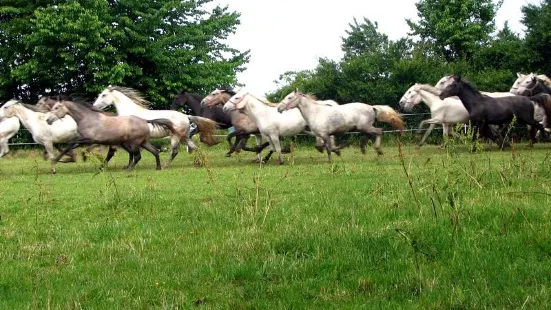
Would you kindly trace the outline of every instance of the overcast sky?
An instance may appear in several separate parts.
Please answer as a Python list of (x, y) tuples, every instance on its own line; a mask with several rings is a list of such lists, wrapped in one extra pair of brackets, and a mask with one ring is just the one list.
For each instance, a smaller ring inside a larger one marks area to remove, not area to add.
[[(342, 38), (355, 16), (361, 22), (364, 17), (379, 23), (379, 31), (386, 34), (393, 40), (405, 37), (410, 30), (405, 21), (406, 17), (416, 21), (417, 15), (415, 4), (418, 0), (384, 0), (380, 1), (358, 0), (214, 0), (223, 5), (228, 5), (230, 9), (241, 13), (241, 22), (235, 34), (228, 39), (230, 46), (242, 50), (250, 50), (250, 62), (246, 65), (247, 70), (238, 75), (238, 80), (250, 91), (260, 95), (276, 89), (274, 81), (278, 79), (279, 75), (287, 71), (296, 71), (316, 68), (318, 56), (337, 60), (342, 57), (341, 46)], [(520, 20), (522, 18), (521, 7), (528, 3), (538, 4), (540, 0), (505, 0), (497, 15), (496, 26), (501, 29), (504, 22), (509, 20), (509, 25), (513, 31), (522, 34), (524, 30)]]

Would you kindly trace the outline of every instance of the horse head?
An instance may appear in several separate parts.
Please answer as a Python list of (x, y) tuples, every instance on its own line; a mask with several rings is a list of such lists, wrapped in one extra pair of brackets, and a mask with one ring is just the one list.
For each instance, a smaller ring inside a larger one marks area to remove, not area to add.
[(67, 115), (68, 114), (68, 110), (64, 104), (63, 101), (57, 101), (48, 113), (46, 118), (46, 122), (50, 125), (55, 121), (61, 119)]
[(399, 106), (404, 110), (408, 112), (412, 110), (414, 106), (419, 104), (421, 101), (421, 97), (419, 93), (419, 85), (420, 84), (416, 83), (407, 90), (401, 98), (399, 102)]
[(0, 107), (0, 119), (7, 118), (15, 116), (16, 111), (15, 110), (13, 107), (21, 102), (15, 99), (11, 99)]
[(297, 87), (295, 90), (286, 96), (284, 98), (280, 103), (277, 108), (280, 113), (286, 110), (288, 110), (296, 107), (299, 103), (301, 98), (299, 97), (304, 97), (304, 94), (299, 91)]
[(536, 74), (532, 73), (526, 74), (517, 73), (517, 78), (510, 90), (510, 92), (516, 95), (525, 96), (530, 96), (538, 85), (538, 80)]
[(229, 101), (230, 98), (236, 94), (237, 93), (232, 90), (227, 88), (223, 88), (219, 89), (217, 88), (204, 98), (201, 102), (201, 107), (213, 107), (215, 106), (224, 104)]
[(445, 88), (441, 90), (441, 92), (439, 96), (441, 100), (442, 100), (448, 97), (456, 96), (459, 94), (461, 87), (463, 81), (462, 80), (461, 76), (453, 75), (455, 76), (447, 76), (447, 78), (445, 82), (446, 86)]

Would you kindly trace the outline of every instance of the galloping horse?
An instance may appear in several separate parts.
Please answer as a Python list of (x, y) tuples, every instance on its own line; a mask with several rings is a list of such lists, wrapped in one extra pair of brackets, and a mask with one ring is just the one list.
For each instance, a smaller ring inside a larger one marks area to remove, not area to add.
[(416, 83), (408, 89), (402, 97), (399, 103), (402, 108), (408, 112), (421, 102), (424, 102), (429, 108), (431, 112), (431, 118), (420, 122), (418, 129), (419, 132), (426, 124), (430, 124), (428, 129), (418, 144), (418, 149), (422, 146), (429, 135), (434, 128), (436, 124), (442, 124), (444, 138), (453, 132), (452, 125), (460, 123), (467, 123), (470, 118), (469, 114), (459, 99), (450, 97), (443, 100), (439, 98), (441, 92), (436, 88), (427, 84), (418, 84)]
[[(129, 165), (125, 168), (130, 172), (141, 159), (140, 147), (142, 147), (154, 155), (156, 162), (156, 169), (161, 170), (159, 155), (159, 151), (149, 142), (151, 134), (149, 124), (168, 130), (174, 135), (178, 135), (179, 132), (168, 119), (163, 119), (145, 120), (136, 116), (107, 116), (102, 111), (84, 103), (77, 103), (69, 101), (58, 101), (49, 113), (46, 120), (48, 124), (53, 125), (58, 120), (66, 115), (71, 115), (77, 125), (77, 129), (79, 136), (69, 142), (69, 146), (54, 159), (52, 161), (52, 173), (56, 174), (56, 164), (64, 153), (81, 145), (99, 144), (113, 146), (120, 146), (129, 153)], [(108, 163), (115, 153), (115, 148), (110, 148), (102, 166)]]
[[(230, 157), (232, 153), (240, 149), (257, 153), (257, 160), (260, 161), (261, 159), (260, 153), (269, 143), (262, 144), (262, 136), (255, 121), (246, 114), (236, 110), (229, 111), (229, 113), (225, 113), (222, 108), (222, 107), (230, 98), (236, 94), (233, 90), (227, 89), (216, 89), (202, 99), (201, 106), (206, 109), (222, 109), (222, 112), (229, 116), (234, 129), (227, 137), (227, 141), (230, 145), (230, 149), (226, 155), (226, 157)], [(256, 140), (257, 147), (253, 149), (246, 147), (250, 135), (254, 135)], [(235, 141), (232, 145), (231, 138), (236, 137)]]
[(163, 118), (169, 119), (179, 134), (175, 134), (158, 126), (150, 126), (152, 138), (161, 138), (171, 135), (171, 155), (165, 166), (167, 168), (178, 153), (181, 141), (185, 142), (190, 152), (197, 148), (194, 142), (189, 137), (190, 121), (196, 124), (200, 135), (200, 141), (210, 146), (218, 143), (213, 136), (217, 123), (204, 117), (186, 115), (177, 111), (169, 110), (149, 110), (148, 107), (149, 102), (143, 98), (141, 94), (132, 88), (110, 86), (100, 93), (97, 99), (94, 103), (94, 107), (101, 109), (114, 105), (118, 115), (122, 116), (133, 115), (149, 120)]
[[(61, 143), (65, 143), (73, 139), (77, 136), (77, 127), (75, 122), (72, 118), (68, 117), (57, 123), (53, 126), (49, 126), (46, 122), (46, 116), (47, 110), (40, 109), (32, 105), (25, 104), (17, 100), (10, 100), (0, 108), (0, 118), (9, 118), (13, 117), (18, 118), (23, 125), (31, 134), (35, 142), (44, 146), (44, 159), (52, 159), (55, 157), (54, 152), (54, 145), (60, 152), (61, 150), (56, 144)], [(74, 156), (68, 161), (75, 161)]]
[[(479, 130), (482, 135), (498, 143), (503, 147), (503, 144), (499, 143), (493, 133), (488, 126), (492, 124), (497, 125), (509, 124), (515, 117), (519, 123), (530, 125), (531, 142), (536, 143), (535, 135), (537, 130), (541, 130), (545, 136), (544, 127), (534, 119), (534, 104), (528, 97), (514, 96), (495, 98), (485, 96), (478, 91), (475, 87), (458, 76), (451, 76), (447, 82), (447, 87), (441, 92), (440, 97), (442, 99), (453, 96), (458, 96), (468, 112), (472, 123), (474, 127), (472, 140), (475, 141)], [(472, 151), (477, 149), (475, 144)]]
[[(9, 153), (8, 141), (17, 133), (20, 128), (20, 123), (18, 117), (7, 117), (9, 118), (0, 117), (0, 158)], [(1, 110), (1, 105), (0, 108)]]
[(330, 139), (330, 135), (339, 134), (354, 130), (357, 130), (364, 134), (364, 138), (361, 143), (361, 150), (365, 155), (365, 148), (370, 134), (376, 136), (374, 147), (378, 155), (382, 154), (380, 148), (382, 133), (382, 129), (373, 126), (375, 120), (389, 123), (395, 128), (402, 132), (404, 125), (403, 121), (400, 116), (395, 110), (388, 106), (377, 105), (373, 106), (363, 103), (358, 102), (345, 104), (334, 107), (318, 104), (313, 97), (295, 90), (284, 98), (278, 106), (278, 111), (281, 112), (287, 111), (296, 107), (300, 112), (306, 121), (310, 129), (315, 135), (324, 141), (328, 157), (329, 162), (332, 162), (331, 151), (335, 148)]

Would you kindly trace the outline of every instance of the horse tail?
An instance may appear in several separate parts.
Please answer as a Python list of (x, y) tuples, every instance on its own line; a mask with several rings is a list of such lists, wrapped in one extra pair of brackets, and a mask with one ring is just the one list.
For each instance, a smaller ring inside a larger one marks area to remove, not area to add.
[(545, 112), (548, 124), (551, 120), (551, 95), (544, 93), (542, 93), (528, 98), (530, 99), (530, 100), (541, 107)]
[(390, 124), (394, 129), (398, 129), (401, 135), (403, 135), (403, 130), (405, 127), (404, 122), (401, 115), (397, 111), (392, 108), (388, 106), (380, 105), (374, 105), (373, 108), (375, 112), (377, 121), (385, 122)]
[(155, 127), (162, 128), (162, 129), (170, 131), (172, 134), (177, 136), (181, 138), (183, 137), (183, 135), (179, 130), (175, 128), (174, 124), (169, 119), (163, 118), (158, 118), (160, 119), (147, 120), (146, 119), (147, 123), (151, 124)]
[(214, 137), (214, 134), (217, 127), (217, 122), (210, 119), (198, 116), (194, 116), (188, 115), (189, 120), (197, 125), (197, 129), (200, 134), (200, 141), (208, 145), (208, 146), (212, 146), (217, 144), (221, 141), (217, 141)]

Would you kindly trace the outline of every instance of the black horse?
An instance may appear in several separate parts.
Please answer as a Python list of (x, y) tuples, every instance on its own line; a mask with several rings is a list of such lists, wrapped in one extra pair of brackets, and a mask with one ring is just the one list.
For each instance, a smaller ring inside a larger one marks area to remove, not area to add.
[[(173, 101), (171, 106), (171, 110), (178, 110), (180, 107), (187, 114), (208, 118), (218, 123), (219, 128), (224, 129), (229, 129), (232, 125), (230, 117), (225, 113), (223, 111), (221, 107), (212, 108), (202, 108), (201, 103), (203, 97), (197, 94), (193, 93), (189, 93), (185, 91), (181, 91), (176, 97)], [(190, 132), (190, 138), (197, 133), (197, 129), (193, 128)]]
[[(497, 141), (496, 137), (488, 125), (499, 125), (510, 124), (516, 118), (517, 123), (529, 125), (530, 129), (531, 142), (535, 144), (536, 140), (535, 136), (538, 129), (545, 135), (544, 127), (534, 119), (534, 102), (527, 97), (514, 96), (498, 98), (494, 98), (482, 95), (475, 87), (468, 82), (463, 80), (460, 76), (452, 76), (450, 84), (441, 92), (440, 97), (442, 99), (453, 96), (458, 96), (468, 112), (470, 116), (472, 125), (474, 126), (472, 140), (475, 141), (479, 131), (484, 136), (499, 144), (502, 148), (504, 146), (503, 141)], [(472, 149), (476, 151), (476, 144)]]

